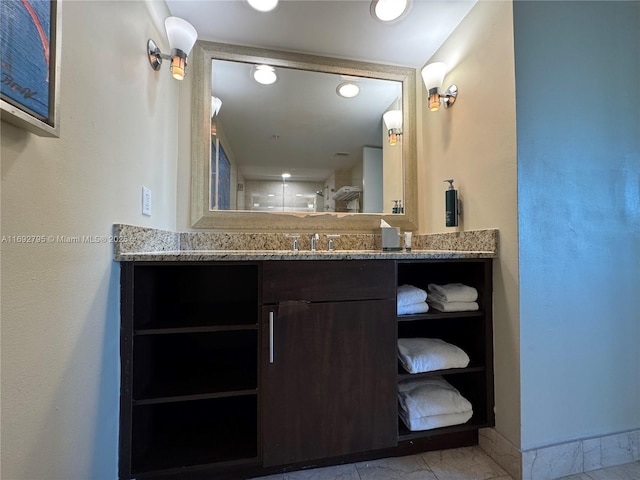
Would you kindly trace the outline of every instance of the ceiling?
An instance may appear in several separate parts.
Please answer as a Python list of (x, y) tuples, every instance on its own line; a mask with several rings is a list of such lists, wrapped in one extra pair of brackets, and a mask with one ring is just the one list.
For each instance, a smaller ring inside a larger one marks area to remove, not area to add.
[[(292, 180), (323, 182), (334, 169), (349, 168), (361, 158), (363, 146), (381, 146), (383, 140), (381, 116), (398, 94), (376, 95), (374, 86), (364, 82), (381, 80), (360, 79), (362, 95), (347, 101), (336, 96), (337, 75), (329, 75), (311, 80), (307, 71), (304, 75), (281, 71), (279, 82), (266, 88), (249, 80), (250, 65), (233, 72), (220, 63), (212, 72), (212, 94), (221, 97), (223, 104), (218, 118), (245, 179), (279, 179), (284, 170), (293, 174)], [(172, 15), (182, 17), (194, 25), (201, 40), (297, 52), (416, 68), (422, 67), (475, 4), (475, 0), (450, 0), (446, 1), (412, 0), (407, 14), (395, 22), (384, 25), (370, 15), (370, 0), (282, 0), (274, 11), (266, 13), (255, 12), (244, 0), (166, 0)], [(312, 85), (331, 94), (322, 96), (309, 94)], [(275, 163), (274, 158), (288, 158), (296, 156), (298, 164), (283, 162)], [(301, 91), (303, 96), (294, 98), (293, 91)], [(307, 153), (301, 153), (303, 145), (309, 146)], [(285, 146), (291, 146), (291, 154), (285, 153)], [(337, 152), (348, 152), (349, 156), (339, 156)], [(311, 123), (313, 117), (318, 117), (318, 123)]]
[(418, 68), (424, 65), (474, 5), (476, 0), (410, 0), (409, 12), (394, 23), (384, 24), (374, 19), (370, 13), (370, 0), (282, 0), (273, 12), (263, 13), (255, 11), (243, 0), (166, 0), (172, 15), (184, 18), (196, 28), (199, 39), (227, 43), (307, 53)]

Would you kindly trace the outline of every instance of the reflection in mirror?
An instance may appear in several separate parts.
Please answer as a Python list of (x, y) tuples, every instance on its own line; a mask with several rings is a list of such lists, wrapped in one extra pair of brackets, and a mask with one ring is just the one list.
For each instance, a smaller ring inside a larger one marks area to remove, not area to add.
[[(191, 55), (191, 218), (193, 227), (227, 231), (342, 232), (371, 232), (379, 229), (381, 219), (404, 230), (417, 229), (415, 108), (416, 104), (416, 69), (209, 42), (198, 41)], [(272, 85), (258, 85), (250, 75), (255, 65), (270, 65), (278, 78)], [(359, 95), (349, 98), (338, 96), (337, 85), (350, 81), (359, 84)], [(382, 116), (391, 110), (397, 110), (399, 114)]]
[[(402, 83), (398, 81), (287, 68), (275, 68), (276, 82), (266, 85), (253, 79), (254, 64), (214, 59), (212, 63), (212, 95), (223, 103), (219, 112), (212, 117), (212, 142), (210, 196), (210, 210), (232, 210), (304, 212), (396, 213), (393, 209), (404, 201), (402, 189), (402, 157), (400, 144), (390, 145), (387, 125), (383, 122), (384, 112), (395, 111), (402, 113)], [(357, 86), (355, 96), (345, 97), (338, 90), (341, 85)]]

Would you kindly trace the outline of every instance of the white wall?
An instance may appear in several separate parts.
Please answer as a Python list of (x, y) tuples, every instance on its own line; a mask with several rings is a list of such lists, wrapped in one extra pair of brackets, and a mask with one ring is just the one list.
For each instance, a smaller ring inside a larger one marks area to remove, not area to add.
[(384, 207), (383, 202), (383, 149), (375, 147), (363, 147), (362, 151), (363, 177), (362, 183), (363, 187), (362, 204), (360, 207), (363, 213), (376, 213), (383, 212)]
[[(520, 439), (520, 420), (519, 323), (516, 170), (515, 89), (513, 53), (512, 2), (479, 1), (429, 61), (445, 61), (449, 68), (443, 87), (456, 83), (459, 89), (458, 100), (452, 108), (429, 112), (425, 87), (420, 79), (420, 90), (418, 163), (419, 231), (423, 233), (498, 228), (500, 233), (499, 257), (494, 263), (494, 341), (495, 359), (496, 429), (517, 447)], [(463, 214), (458, 228), (445, 228), (445, 210), (444, 197), (448, 184), (442, 180), (454, 178), (463, 206)]]
[[(171, 229), (176, 227), (177, 111), (179, 83), (171, 79), (166, 64), (159, 73), (150, 69), (145, 52), (146, 40), (153, 37), (165, 51), (167, 43), (162, 22), (168, 13), (163, 2), (68, 1), (62, 7), (61, 134), (59, 139), (41, 138), (3, 122), (1, 128), (2, 179), (1, 196), (1, 234), (5, 239), (15, 235), (108, 236), (113, 223), (127, 223)], [(2, 478), (14, 480), (113, 479), (117, 476), (119, 377), (119, 266), (112, 261), (112, 244), (55, 243), (38, 244), (1, 243), (2, 319), (1, 354)], [(142, 184), (153, 190), (153, 213), (150, 218), (140, 215)]]
[(518, 1), (514, 6), (517, 95), (520, 257), (522, 408), (522, 450), (556, 443), (640, 428), (640, 90), (640, 2), (530, 2)]

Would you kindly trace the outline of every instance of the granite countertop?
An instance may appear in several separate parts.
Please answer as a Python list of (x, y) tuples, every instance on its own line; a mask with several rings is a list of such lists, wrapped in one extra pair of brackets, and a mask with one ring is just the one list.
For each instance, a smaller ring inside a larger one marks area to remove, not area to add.
[(313, 252), (309, 251), (256, 250), (175, 250), (173, 251), (143, 252), (120, 254), (115, 260), (120, 261), (136, 261), (140, 262), (171, 261), (247, 261), (280, 260), (294, 261), (299, 260), (364, 260), (387, 259), (399, 260), (438, 259), (457, 259), (496, 258), (496, 253), (489, 251), (414, 250), (410, 251), (350, 250), (320, 251)]
[(335, 251), (328, 251), (328, 238), (326, 234), (321, 235), (315, 252), (310, 251), (310, 234), (297, 235), (299, 242), (299, 251), (292, 251), (292, 235), (283, 233), (177, 232), (115, 223), (113, 227), (114, 247), (114, 260), (120, 262), (199, 261), (252, 261), (275, 260), (364, 260), (385, 259), (400, 260), (496, 258), (498, 254), (498, 231), (494, 229), (417, 235), (413, 236), (412, 251), (382, 251), (381, 246), (381, 235), (373, 233), (344, 233), (334, 238)]

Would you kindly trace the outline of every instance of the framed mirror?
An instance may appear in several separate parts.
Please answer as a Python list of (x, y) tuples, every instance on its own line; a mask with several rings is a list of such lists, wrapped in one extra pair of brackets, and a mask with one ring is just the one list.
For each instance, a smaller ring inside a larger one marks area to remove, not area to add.
[[(192, 78), (191, 219), (193, 227), (229, 231), (282, 231), (369, 232), (378, 230), (382, 219), (405, 230), (417, 229), (415, 110), (415, 69), (199, 41), (190, 55), (190, 74)], [(271, 85), (258, 84), (251, 76), (257, 65), (267, 65), (278, 77)], [(382, 116), (390, 110), (401, 116), (401, 135), (389, 136), (389, 119)], [(337, 86), (346, 83), (356, 84), (360, 94), (351, 98), (340, 97)], [(211, 101), (213, 96), (223, 104), (216, 113), (216, 101)]]

